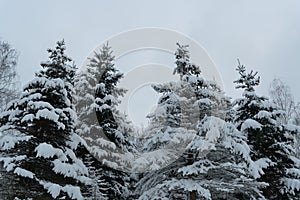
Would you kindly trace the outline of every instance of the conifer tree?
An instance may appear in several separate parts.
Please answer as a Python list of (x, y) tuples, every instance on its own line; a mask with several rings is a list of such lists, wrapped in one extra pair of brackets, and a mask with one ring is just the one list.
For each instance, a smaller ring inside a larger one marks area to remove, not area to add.
[(191, 162), (183, 157), (181, 157), (173, 163), (163, 169), (146, 174), (137, 185), (136, 191), (143, 192), (139, 198), (140, 200), (149, 199), (202, 199), (255, 199), (264, 198), (258, 188), (264, 185), (256, 181), (250, 176), (248, 165), (254, 164), (251, 160), (249, 155), (250, 151), (249, 147), (246, 143), (245, 138), (232, 124), (216, 117), (205, 117), (199, 125), (199, 132), (187, 148), (194, 153), (195, 159)]
[(262, 190), (264, 195), (267, 199), (299, 199), (299, 192), (300, 186), (299, 177), (299, 160), (294, 157), (293, 140), (293, 135), (297, 131), (288, 126), (278, 123), (281, 112), (265, 97), (258, 96), (255, 92), (254, 86), (259, 85), (259, 77), (257, 77), (257, 72), (250, 71), (250, 73), (247, 73), (245, 67), (239, 63), (237, 70), (241, 78), (234, 82), (237, 84), (236, 88), (244, 89), (243, 98), (236, 100), (236, 104), (237, 104), (235, 121), (237, 128), (247, 135), (247, 140), (251, 150), (250, 156), (255, 162), (259, 163), (261, 167), (266, 168), (254, 177), (258, 180), (269, 184)]
[[(186, 135), (188, 139), (180, 140), (180, 144), (185, 143), (182, 141), (187, 141), (183, 154), (174, 162), (157, 171), (151, 172), (145, 175), (137, 185), (136, 191), (141, 195), (139, 199), (189, 199), (193, 200), (198, 199), (247, 199), (263, 197), (257, 188), (260, 184), (254, 181), (250, 176), (248, 165), (253, 164), (249, 154), (249, 148), (240, 132), (236, 130), (234, 126), (224, 120), (230, 120), (229, 114), (231, 110), (229, 99), (225, 97), (223, 93), (214, 82), (205, 80), (201, 75), (199, 67), (191, 63), (189, 59), (189, 53), (186, 46), (178, 44), (178, 48), (176, 52), (176, 67), (174, 72), (180, 74), (180, 81), (155, 86), (156, 91), (164, 93), (159, 102), (158, 107), (152, 116), (155, 123), (159, 127), (164, 120), (158, 118), (166, 117), (165, 120), (171, 119), (178, 123), (169, 123), (169, 132), (180, 129), (181, 135)], [(166, 112), (168, 108), (177, 108), (175, 112)], [(164, 138), (166, 135), (162, 132), (159, 138)], [(149, 141), (156, 141), (155, 136)], [(169, 100), (171, 95), (172, 101)], [(154, 127), (150, 125), (150, 129)]]
[(53, 198), (83, 199), (82, 193), (90, 181), (87, 177), (88, 171), (81, 159), (76, 156), (69, 144), (74, 133), (75, 129), (74, 125), (75, 113), (72, 106), (72, 97), (75, 71), (76, 67), (70, 63), (71, 59), (65, 55), (65, 45), (64, 41), (59, 41), (54, 49), (48, 49), (49, 60), (41, 64), (42, 70), (36, 73), (36, 77), (25, 86), (20, 98), (13, 102), (1, 116), (1, 131), (3, 135), (0, 140), (1, 154), (1, 159), (3, 166), (7, 172), (7, 185), (10, 189), (7, 191), (2, 191), (3, 198), (8, 199), (20, 198), (21, 199), (34, 198), (32, 199)]
[(158, 102), (157, 109), (156, 107), (155, 111), (147, 116), (150, 120), (150, 125), (147, 127), (146, 132), (151, 137), (144, 141), (143, 150), (152, 151), (157, 149), (166, 147), (166, 145), (173, 146), (172, 140), (174, 136), (178, 133), (180, 125), (180, 116), (181, 112), (180, 107), (181, 107), (179, 102), (178, 97), (174, 92), (169, 90), (166, 86), (160, 85), (153, 85), (153, 88), (158, 92), (163, 93)]
[[(174, 74), (179, 74), (180, 78), (179, 82), (172, 82), (164, 84), (158, 84), (153, 86), (154, 90), (159, 93), (163, 93), (159, 101), (157, 109), (153, 114), (149, 114), (150, 122), (148, 129), (152, 136), (156, 132), (162, 134), (161, 129), (166, 129), (166, 122), (168, 122), (168, 126), (172, 127), (172, 130), (184, 127), (185, 129), (195, 131), (197, 127), (198, 122), (206, 116), (212, 116), (210, 115), (218, 116), (229, 121), (231, 110), (229, 98), (226, 97), (215, 82), (205, 80), (201, 75), (200, 67), (192, 63), (191, 63), (188, 49), (188, 45), (183, 45), (177, 44), (178, 47), (175, 53), (175, 65)], [(156, 138), (163, 138), (158, 134)], [(156, 141), (151, 141), (152, 143)]]
[(83, 144), (94, 157), (91, 161), (85, 161), (87, 166), (92, 170), (91, 173), (97, 177), (101, 177), (98, 187), (104, 196), (109, 199), (126, 199), (128, 193), (129, 175), (121, 171), (123, 167), (127, 165), (124, 155), (134, 149), (129, 139), (129, 135), (132, 130), (130, 123), (125, 123), (126, 117), (121, 114), (117, 109), (117, 105), (120, 103), (118, 98), (124, 94), (125, 90), (116, 87), (123, 75), (114, 66), (114, 57), (108, 44), (104, 44), (99, 52), (95, 52), (94, 56), (90, 60), (85, 70), (80, 72), (76, 79), (77, 83), (75, 84), (76, 94), (76, 112), (78, 113), (77, 128), (77, 132), (84, 140)]
[(117, 147), (124, 149), (130, 148), (130, 143), (128, 139), (128, 133), (121, 133), (118, 128), (119, 124), (116, 120), (116, 115), (119, 114), (116, 107), (119, 103), (118, 97), (123, 96), (126, 90), (118, 88), (117, 89), (117, 85), (123, 76), (114, 66), (114, 57), (112, 54), (111, 47), (107, 44), (102, 47), (99, 53), (96, 53), (94, 57), (90, 60), (90, 64), (92, 67), (96, 67), (99, 71), (96, 78), (98, 82), (96, 86), (95, 98), (95, 108), (98, 121), (104, 133), (110, 141), (114, 142)]
[[(198, 107), (198, 115), (195, 119), (200, 120), (207, 116), (212, 116), (210, 115), (218, 116), (226, 120), (230, 120), (231, 116), (231, 106), (230, 99), (224, 95), (217, 83), (209, 80), (205, 80), (201, 73), (200, 67), (194, 64), (190, 60), (190, 55), (188, 49), (188, 45), (181, 45), (177, 43), (178, 48), (175, 53), (175, 59), (176, 57), (174, 73), (180, 75), (180, 80), (189, 83), (184, 87), (191, 87), (191, 89), (188, 89), (189, 93), (193, 93), (193, 97), (187, 96), (190, 100), (189, 104), (192, 105), (196, 104)], [(192, 107), (192, 111), (188, 115), (188, 119), (195, 118), (190, 116), (194, 111), (195, 107)], [(181, 96), (189, 95), (186, 93), (182, 93)]]

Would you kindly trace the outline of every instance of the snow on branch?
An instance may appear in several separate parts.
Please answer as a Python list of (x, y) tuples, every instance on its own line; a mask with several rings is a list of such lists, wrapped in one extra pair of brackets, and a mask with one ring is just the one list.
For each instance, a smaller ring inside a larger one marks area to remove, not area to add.
[(33, 179), (33, 178), (35, 174), (25, 169), (23, 169), (19, 167), (17, 167), (14, 171), (14, 173), (18, 175), (23, 177), (27, 177)]

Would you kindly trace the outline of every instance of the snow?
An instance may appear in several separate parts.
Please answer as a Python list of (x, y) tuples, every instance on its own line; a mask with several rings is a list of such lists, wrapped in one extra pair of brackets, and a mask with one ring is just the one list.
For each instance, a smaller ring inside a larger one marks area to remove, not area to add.
[(53, 169), (56, 173), (64, 175), (66, 177), (77, 177), (76, 169), (74, 168), (72, 164), (67, 163), (60, 161), (62, 160), (56, 159), (53, 161), (54, 167)]
[[(63, 108), (63, 112), (69, 113), (68, 114), (70, 119), (74, 119), (74, 121), (77, 117), (77, 115), (75, 111), (71, 108), (67, 107), (68, 108)], [(67, 119), (68, 119), (67, 115), (66, 118)], [(58, 110), (57, 108), (56, 110)]]
[[(240, 155), (241, 155), (244, 160), (248, 162), (251, 160), (250, 155), (250, 148), (247, 144), (243, 139), (244, 138), (236, 138), (234, 139), (230, 137), (226, 137), (224, 144), (225, 148), (231, 149), (235, 154)], [(229, 133), (228, 135), (230, 135)]]
[(276, 105), (270, 101), (266, 100), (264, 101), (262, 101), (260, 105), (260, 108), (263, 109), (267, 110), (271, 109), (276, 108)]
[(78, 135), (74, 133), (70, 135), (70, 140), (67, 141), (67, 144), (71, 149), (76, 150), (79, 144), (83, 143), (84, 145), (84, 140)]
[(263, 111), (259, 111), (259, 113), (254, 116), (255, 118), (260, 119), (267, 118), (267, 119), (272, 117), (272, 114), (270, 112), (262, 110)]
[(34, 119), (36, 117), (32, 114), (28, 114), (26, 115), (21, 119), (21, 123), (30, 121), (31, 123)]
[(216, 127), (212, 127), (206, 134), (205, 138), (210, 142), (217, 142), (217, 141), (220, 137), (221, 135), (219, 129)]
[(213, 150), (217, 149), (215, 148), (215, 144), (208, 141), (198, 136), (196, 136), (193, 141), (192, 143), (187, 146), (187, 149), (196, 150), (202, 152)]
[(96, 97), (95, 102), (98, 103), (104, 104), (104, 103), (109, 101), (114, 102), (115, 101), (115, 97), (114, 96), (109, 94), (110, 95), (106, 95), (103, 99), (99, 98), (97, 98)]
[(72, 150), (68, 148), (64, 151), (60, 149), (56, 148), (55, 148), (51, 145), (46, 143), (42, 143), (37, 146), (35, 150), (37, 153), (37, 157), (49, 158), (53, 158), (55, 156), (58, 158), (51, 162), (54, 164), (53, 171), (60, 174), (64, 175), (66, 177), (71, 177), (83, 182), (87, 182), (83, 175), (87, 175), (88, 174), (88, 170), (80, 159), (78, 159)]
[(80, 188), (77, 186), (67, 185), (63, 187), (62, 186), (62, 191), (66, 192), (71, 199), (83, 200), (84, 199), (82, 195), (81, 194)]
[(129, 161), (131, 162), (131, 168), (133, 172), (140, 172), (156, 170), (166, 166), (178, 158), (178, 156), (183, 152), (184, 148), (180, 154), (180, 149), (177, 149), (177, 151), (174, 151), (174, 149), (159, 149), (154, 151), (148, 152), (135, 154), (133, 159)]
[[(259, 178), (263, 173), (264, 175), (263, 169), (275, 164), (269, 159), (263, 158), (256, 161), (252, 161), (250, 157), (250, 148), (246, 142), (246, 137), (244, 137), (242, 133), (237, 130), (233, 124), (227, 123), (221, 119), (214, 117), (205, 117), (200, 125), (200, 135), (204, 136), (196, 136), (191, 144), (186, 148), (199, 151), (199, 154), (203, 156), (208, 152), (217, 148), (215, 146), (218, 141), (218, 144), (223, 146), (228, 149), (232, 152), (238, 155), (241, 155), (245, 162), (249, 166), (248, 169), (251, 175), (255, 178)], [(192, 174), (201, 172), (201, 165), (195, 163), (179, 170), (184, 174)], [(262, 127), (259, 123), (253, 120), (246, 121), (242, 126), (244, 129), (250, 127)], [(202, 169), (205, 170), (205, 168)]]
[(26, 156), (24, 155), (18, 155), (20, 156), (10, 157), (0, 157), (0, 162), (3, 162), (3, 166), (7, 172), (11, 171), (15, 168), (16, 164), (15, 163), (16, 161), (20, 161), (26, 159)]
[(106, 104), (104, 104), (100, 106), (98, 104), (94, 103), (93, 106), (97, 111), (102, 112), (104, 110), (111, 109), (111, 106), (110, 106)]
[(46, 143), (41, 143), (35, 148), (35, 152), (37, 152), (37, 157), (50, 158), (54, 158), (52, 157), (56, 156), (63, 160), (67, 160), (67, 157), (66, 157), (61, 149), (55, 148), (51, 145)]
[(249, 169), (250, 174), (256, 179), (261, 177), (260, 176), (264, 174), (263, 168), (264, 169), (265, 169), (270, 166), (272, 166), (276, 163), (273, 163), (270, 159), (266, 158), (261, 158), (261, 159), (254, 161), (251, 160), (250, 162)]
[(201, 104), (211, 105), (212, 103), (212, 101), (208, 98), (204, 98), (197, 101), (197, 102)]
[(27, 95), (29, 95), (23, 99), (26, 99), (26, 101), (33, 102), (33, 100), (38, 100), (42, 98), (42, 95), (43, 94), (34, 92), (33, 94), (29, 94), (25, 92), (23, 92), (23, 95), (25, 95), (21, 97), (23, 97)]
[(153, 199), (168, 200), (169, 198), (169, 190), (177, 191), (179, 189), (183, 189), (183, 190), (188, 192), (195, 191), (200, 195), (201, 199), (210, 200), (211, 200), (211, 195), (209, 190), (204, 188), (200, 185), (198, 181), (191, 180), (187, 179), (177, 179), (173, 178), (173, 179), (166, 181), (163, 182), (150, 189), (142, 194), (139, 198), (139, 200), (146, 200)]
[(287, 186), (288, 190), (287, 192), (294, 194), (295, 194), (294, 191), (299, 191), (300, 189), (300, 180), (298, 179), (289, 178), (285, 178), (282, 180), (285, 185)]
[(284, 125), (285, 130), (292, 132), (296, 132), (294, 133), (300, 132), (300, 126), (298, 126), (291, 124), (286, 124), (288, 125)]
[(32, 101), (32, 100), (28, 102), (27, 106), (32, 109), (38, 110), (41, 109), (46, 108), (50, 110), (54, 109), (52, 105), (50, 103), (42, 101)]
[(190, 165), (188, 165), (178, 169), (179, 174), (180, 173), (182, 173), (183, 176), (190, 175), (195, 175), (207, 173), (209, 169), (210, 169), (214, 168), (213, 164), (208, 160), (200, 160)]
[[(61, 174), (65, 177), (71, 177), (76, 179), (80, 181), (86, 181), (83, 177), (83, 175), (87, 175), (88, 174), (88, 170), (80, 159), (78, 159), (72, 150), (67, 148), (63, 155), (61, 155), (60, 156), (61, 152), (54, 149), (49, 148), (49, 152), (46, 153), (47, 156), (55, 155), (60, 155), (59, 157), (53, 161), (51, 162), (54, 164), (53, 171), (59, 174)], [(72, 159), (70, 160), (66, 159), (68, 158)]]
[(43, 85), (45, 89), (46, 88), (55, 88), (57, 87), (64, 88), (64, 84), (63, 80), (58, 78), (54, 79), (49, 79), (45, 77), (35, 77), (33, 80), (28, 83), (24, 85), (24, 89), (32, 87), (32, 85)]
[(165, 183), (170, 186), (169, 187), (170, 190), (181, 188), (185, 190), (185, 191), (189, 191), (189, 192), (193, 191), (197, 191), (200, 195), (202, 197), (206, 199), (211, 199), (211, 195), (209, 191), (201, 186), (197, 181), (183, 179), (179, 180), (173, 179), (170, 181), (166, 181)]
[(60, 185), (52, 183), (46, 183), (42, 186), (44, 186), (44, 188), (48, 190), (48, 194), (49, 192), (53, 198), (54, 198), (58, 197), (62, 189), (62, 187)]
[(199, 130), (201, 136), (196, 136), (193, 140), (193, 142), (186, 148), (194, 149), (201, 152), (206, 151), (215, 150), (215, 145), (218, 141), (220, 139), (225, 137), (227, 129), (227, 125), (228, 126), (225, 121), (216, 117), (207, 117), (203, 119), (201, 123), (199, 125), (200, 129)]
[(244, 90), (242, 94), (242, 96), (247, 97), (256, 96), (256, 93), (255, 92), (251, 92), (246, 90)]
[(96, 86), (96, 91), (99, 90), (104, 91), (105, 87), (105, 84), (103, 83), (98, 83)]
[(287, 169), (286, 172), (288, 175), (291, 175), (296, 178), (300, 178), (300, 169), (296, 168), (289, 168), (291, 169)]
[[(16, 144), (17, 144), (22, 141), (28, 141), (33, 137), (23, 134), (18, 131), (14, 129), (7, 129), (9, 130), (4, 130), (3, 129), (2, 134), (0, 137), (0, 149), (3, 150), (8, 150), (14, 148)], [(5, 129), (4, 125), (3, 127), (0, 127), (4, 129)]]
[(294, 162), (296, 167), (300, 168), (300, 159), (296, 158), (298, 157), (290, 156), (290, 159)]
[(57, 198), (61, 192), (61, 191), (66, 192), (71, 199), (82, 200), (84, 199), (82, 195), (79, 187), (77, 186), (67, 185), (63, 186), (53, 183), (48, 182), (40, 181), (40, 184), (43, 185), (43, 186), (53, 198)]
[(14, 173), (23, 177), (27, 177), (33, 179), (33, 178), (35, 174), (25, 169), (23, 169), (19, 167), (17, 167), (14, 171)]
[(11, 111), (7, 111), (3, 112), (3, 115), (1, 116), (8, 115), (8, 119), (9, 121), (13, 121), (19, 118), (15, 117), (17, 116), (22, 112), (18, 110), (9, 110)]
[(258, 122), (252, 119), (248, 119), (242, 124), (241, 129), (243, 131), (244, 131), (251, 128), (252, 129), (261, 129), (262, 125)]
[(58, 121), (59, 117), (56, 113), (45, 108), (46, 109), (38, 110), (38, 112), (36, 114), (37, 119), (44, 118), (44, 119), (48, 119), (54, 121)]
[(82, 161), (83, 160), (78, 159), (74, 152), (72, 152), (74, 151), (68, 148), (66, 148), (66, 152), (65, 152), (68, 157), (72, 159), (74, 167), (78, 173), (78, 174), (82, 174), (86, 175), (88, 174), (88, 170), (87, 169)]

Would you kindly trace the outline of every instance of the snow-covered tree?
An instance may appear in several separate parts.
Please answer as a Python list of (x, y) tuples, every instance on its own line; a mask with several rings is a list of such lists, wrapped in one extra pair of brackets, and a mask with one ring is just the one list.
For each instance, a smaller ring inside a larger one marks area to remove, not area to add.
[[(187, 47), (178, 44), (178, 48), (176, 52), (176, 67), (174, 71), (180, 75), (180, 81), (153, 86), (155, 90), (163, 94), (159, 101), (157, 108), (150, 116), (152, 121), (150, 121), (149, 132), (153, 131), (145, 146), (157, 148), (157, 144), (173, 144), (173, 148), (179, 149), (181, 145), (185, 147), (182, 155), (175, 161), (159, 170), (147, 173), (137, 184), (136, 193), (141, 195), (138, 199), (238, 199), (242, 198), (247, 199), (262, 197), (258, 189), (259, 183), (253, 180), (250, 176), (248, 165), (257, 165), (250, 160), (249, 148), (240, 132), (236, 130), (234, 126), (229, 123), (231, 110), (230, 101), (213, 81), (207, 81), (201, 76), (201, 72), (198, 66), (190, 63)], [(163, 132), (161, 127), (167, 127)], [(171, 133), (177, 137), (170, 137)], [(167, 160), (168, 155), (162, 158)], [(176, 130), (181, 130), (176, 135)], [(186, 137), (178, 137), (182, 135), (186, 135)]]
[[(300, 125), (300, 102), (298, 102), (298, 103), (295, 107), (293, 120), (293, 124), (294, 124), (299, 127)], [(300, 133), (299, 130), (295, 137), (296, 139), (295, 145), (297, 158), (300, 158)]]
[[(189, 94), (181, 92), (181, 96), (184, 97), (189, 98), (190, 100), (189, 104), (194, 106), (189, 106), (194, 109), (196, 104), (198, 107), (198, 115), (197, 120), (201, 120), (206, 116), (214, 115), (212, 116), (218, 116), (226, 120), (230, 120), (231, 116), (231, 108), (230, 99), (224, 95), (220, 88), (215, 81), (205, 80), (205, 78), (201, 75), (201, 71), (199, 67), (191, 62), (189, 53), (188, 49), (188, 45), (183, 45), (177, 44), (178, 48), (175, 54), (176, 61), (175, 62), (176, 65), (174, 70), (174, 74), (180, 74), (180, 80), (186, 82), (189, 88), (191, 89), (187, 89), (188, 93), (193, 93), (189, 96), (185, 96)], [(191, 112), (187, 114), (189, 119), (193, 118), (190, 115), (196, 110), (191, 110)], [(192, 95), (194, 97), (189, 97)]]
[(172, 88), (167, 88), (167, 85), (162, 85), (156, 84), (158, 85), (153, 85), (154, 90), (158, 92), (163, 93), (159, 100), (155, 111), (147, 116), (150, 120), (150, 124), (145, 131), (146, 131), (150, 138), (144, 142), (143, 146), (143, 150), (151, 151), (159, 149), (165, 147), (167, 144), (173, 146), (172, 141), (174, 134), (178, 133), (177, 131), (180, 126), (181, 107), (179, 102), (178, 97), (172, 90)]
[(76, 102), (75, 107), (78, 114), (77, 125), (77, 132), (85, 142), (81, 145), (85, 146), (94, 157), (93, 163), (89, 161), (86, 164), (88, 168), (97, 170), (92, 170), (96, 177), (101, 177), (99, 188), (108, 199), (125, 199), (128, 194), (129, 175), (121, 170), (128, 165), (124, 155), (133, 149), (132, 143), (129, 139), (129, 135), (133, 130), (131, 124), (126, 121), (126, 116), (122, 115), (117, 109), (117, 105), (120, 103), (118, 98), (124, 94), (125, 90), (117, 87), (117, 84), (123, 75), (114, 67), (114, 57), (108, 43), (102, 46), (99, 52), (95, 52), (94, 56), (90, 59), (88, 64), (85, 69), (78, 74), (75, 85), (76, 95)]
[[(282, 115), (280, 115), (279, 119), (281, 123), (286, 124), (293, 124), (299, 126), (300, 126), (300, 104), (298, 101), (298, 105), (294, 100), (294, 98), (291, 92), (290, 88), (286, 83), (281, 80), (277, 78), (275, 78), (272, 82), (269, 90), (270, 98), (275, 105), (276, 105), (278, 109), (283, 111)], [(300, 132), (295, 133), (295, 145), (297, 157), (300, 158)]]
[(250, 149), (245, 141), (245, 137), (231, 124), (219, 118), (213, 117), (205, 117), (199, 125), (199, 133), (189, 145), (187, 148), (193, 151), (196, 156), (193, 162), (190, 162), (181, 156), (177, 161), (162, 169), (151, 173), (145, 176), (138, 185), (137, 190), (143, 192), (139, 199), (230, 199), (257, 199), (262, 196), (258, 189), (261, 184), (255, 181), (250, 177), (248, 164), (256, 165), (251, 160), (249, 154)]
[[(175, 65), (174, 74), (179, 74), (180, 78), (179, 82), (174, 82), (163, 84), (158, 84), (153, 86), (155, 91), (162, 94), (155, 112), (149, 116), (151, 122), (148, 128), (150, 133), (157, 132), (163, 133), (162, 129), (169, 130), (167, 127), (174, 128), (184, 128), (188, 130), (196, 131), (198, 122), (206, 116), (218, 116), (224, 119), (228, 120), (230, 119), (231, 107), (229, 99), (224, 94), (215, 82), (206, 80), (201, 75), (201, 71), (199, 67), (191, 62), (187, 44), (183, 45), (177, 44), (178, 47), (175, 53)], [(158, 134), (157, 137), (161, 137)]]
[(117, 89), (117, 85), (123, 76), (123, 74), (117, 70), (114, 66), (114, 57), (110, 46), (107, 44), (102, 47), (99, 53), (95, 53), (94, 57), (90, 61), (90, 65), (95, 68), (99, 71), (96, 78), (98, 82), (96, 86), (95, 98), (95, 106), (94, 106), (99, 124), (102, 129), (104, 133), (110, 141), (114, 142), (117, 147), (124, 149), (130, 148), (130, 143), (128, 139), (128, 133), (121, 132), (118, 128), (119, 124), (115, 117), (118, 113), (116, 106), (120, 103), (118, 97), (123, 96), (126, 90), (118, 88)]
[(65, 45), (64, 41), (59, 41), (54, 49), (49, 49), (49, 60), (45, 62), (41, 63), (42, 70), (37, 73), (34, 79), (25, 85), (20, 98), (10, 104), (7, 110), (1, 115), (1, 130), (2, 136), (0, 140), (1, 158), (0, 158), (2, 165), (7, 172), (5, 175), (5, 188), (0, 187), (3, 199), (11, 199), (18, 198), (22, 199), (33, 198), (33, 199), (54, 198), (83, 199), (82, 193), (90, 183), (91, 180), (87, 177), (88, 170), (82, 161), (76, 155), (69, 144), (74, 136), (75, 126), (74, 127), (75, 113), (72, 106), (72, 97), (75, 71), (76, 69), (70, 58), (65, 55)]
[(253, 72), (247, 73), (245, 67), (239, 63), (237, 70), (240, 76), (238, 80), (234, 82), (238, 85), (235, 87), (244, 89), (243, 98), (236, 100), (236, 114), (235, 121), (237, 128), (243, 132), (247, 136), (247, 140), (251, 149), (250, 158), (261, 165), (260, 166), (264, 169), (259, 173), (254, 176), (260, 181), (267, 183), (268, 185), (262, 189), (264, 196), (268, 199), (298, 199), (300, 186), (299, 177), (299, 160), (294, 157), (295, 151), (293, 148), (294, 137), (292, 135), (296, 133), (296, 129), (291, 127), (280, 124), (278, 119), (282, 112), (278, 110), (276, 106), (265, 97), (258, 96), (255, 92), (255, 86), (259, 85), (259, 77), (257, 77), (257, 72)]

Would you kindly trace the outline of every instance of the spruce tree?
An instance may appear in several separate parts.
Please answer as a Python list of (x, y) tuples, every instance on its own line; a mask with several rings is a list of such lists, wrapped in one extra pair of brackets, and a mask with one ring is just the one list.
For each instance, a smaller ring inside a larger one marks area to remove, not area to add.
[[(152, 85), (155, 91), (162, 94), (157, 107), (154, 113), (147, 115), (150, 119), (150, 125), (147, 131), (150, 135), (154, 135), (157, 131), (156, 137), (152, 137), (151, 139), (160, 138), (165, 139), (159, 135), (164, 134), (162, 129), (167, 130), (169, 126), (173, 130), (180, 128), (184, 128), (191, 131), (196, 131), (198, 122), (206, 116), (218, 116), (229, 121), (231, 117), (231, 107), (229, 98), (227, 98), (215, 82), (206, 80), (201, 75), (201, 71), (199, 67), (191, 62), (187, 44), (183, 45), (177, 44), (178, 47), (175, 53), (175, 65), (174, 74), (178, 74), (181, 79), (177, 82), (172, 82), (164, 84), (160, 84)], [(156, 141), (151, 141), (149, 142), (153, 143)], [(145, 146), (149, 145), (147, 142)]]
[(265, 97), (258, 96), (255, 92), (255, 86), (259, 85), (259, 78), (256, 72), (250, 71), (248, 74), (245, 67), (239, 63), (237, 70), (240, 76), (235, 82), (237, 84), (236, 88), (244, 89), (243, 98), (236, 100), (236, 104), (237, 104), (235, 121), (237, 128), (243, 132), (247, 137), (248, 144), (251, 148), (250, 158), (260, 165), (263, 169), (260, 173), (255, 175), (255, 178), (260, 181), (267, 183), (268, 185), (262, 189), (264, 196), (268, 199), (299, 199), (299, 194), (300, 184), (299, 180), (300, 176), (299, 171), (299, 160), (294, 157), (293, 140), (293, 134), (296, 134), (295, 129), (290, 129), (290, 127), (279, 123), (280, 116), (282, 112), (278, 110), (274, 104), (273, 104)]
[[(200, 67), (192, 63), (190, 59), (190, 55), (188, 49), (188, 45), (181, 45), (177, 43), (178, 48), (175, 53), (175, 64), (174, 74), (178, 74), (180, 76), (180, 80), (186, 83), (186, 89), (190, 94), (185, 93), (181, 92), (181, 96), (185, 97), (190, 99), (189, 105), (197, 105), (198, 109), (196, 120), (200, 120), (207, 116), (218, 116), (227, 121), (231, 119), (231, 106), (230, 99), (224, 95), (220, 88), (215, 81), (206, 80), (201, 74)], [(196, 118), (190, 115), (195, 111), (193, 106), (191, 112), (187, 114), (189, 119)], [(187, 89), (188, 86), (191, 89)], [(196, 125), (197, 123), (192, 122)], [(189, 109), (184, 109), (189, 111)]]
[(1, 131), (3, 135), (0, 140), (1, 154), (1, 161), (6, 171), (7, 181), (5, 184), (11, 189), (2, 192), (3, 199), (10, 199), (17, 198), (24, 199), (28, 198), (37, 199), (63, 198), (74, 199), (83, 199), (82, 193), (86, 188), (89, 183), (87, 176), (88, 172), (81, 159), (77, 158), (70, 145), (71, 139), (74, 135), (75, 128), (74, 125), (75, 113), (72, 106), (72, 97), (75, 71), (76, 69), (75, 65), (70, 63), (71, 59), (65, 55), (65, 45), (64, 41), (59, 41), (54, 49), (48, 49), (49, 60), (45, 62), (41, 63), (42, 70), (37, 73), (34, 79), (25, 85), (20, 98), (13, 102), (1, 116)]
[[(158, 109), (150, 116), (153, 116), (154, 125), (150, 124), (150, 130), (156, 125), (158, 130), (163, 121), (177, 122), (175, 123), (169, 123), (169, 133), (179, 128), (181, 135), (186, 135), (187, 139), (183, 136), (176, 146), (176, 149), (187, 141), (183, 154), (175, 161), (159, 170), (151, 172), (145, 175), (137, 185), (136, 192), (141, 195), (139, 199), (237, 199), (249, 199), (263, 197), (257, 189), (260, 184), (254, 181), (250, 176), (248, 165), (253, 164), (249, 154), (249, 148), (245, 141), (245, 137), (229, 122), (231, 118), (231, 105), (229, 100), (214, 82), (205, 80), (201, 75), (200, 68), (190, 62), (189, 53), (186, 46), (178, 44), (178, 48), (175, 54), (176, 58), (176, 67), (174, 71), (180, 75), (180, 81), (155, 86), (155, 90), (164, 94), (159, 100)], [(148, 139), (154, 143), (156, 138), (162, 139), (167, 138), (163, 131), (153, 135), (155, 137)], [(174, 107), (176, 112), (165, 112), (174, 110)], [(165, 117), (165, 120), (159, 119)]]
[(130, 133), (123, 133), (118, 130), (120, 125), (116, 119), (118, 114), (117, 105), (121, 102), (117, 97), (123, 96), (126, 90), (117, 87), (117, 85), (123, 76), (123, 74), (117, 70), (114, 66), (114, 57), (110, 46), (107, 44), (102, 47), (99, 53), (96, 53), (94, 57), (90, 61), (91, 67), (96, 67), (99, 71), (96, 78), (98, 82), (96, 86), (95, 99), (95, 107), (97, 117), (99, 124), (102, 129), (104, 133), (110, 141), (114, 142), (116, 146), (124, 150), (130, 148), (130, 143), (128, 139)]
[(150, 120), (150, 124), (145, 131), (146, 131), (148, 136), (151, 136), (145, 141), (143, 141), (144, 145), (143, 146), (143, 150), (150, 151), (157, 150), (155, 149), (163, 148), (167, 145), (173, 146), (172, 140), (174, 136), (178, 133), (180, 125), (180, 118), (181, 112), (180, 107), (181, 107), (179, 102), (178, 97), (173, 91), (168, 90), (167, 86), (157, 85), (153, 85), (153, 88), (158, 92), (163, 93), (159, 100), (157, 107), (154, 112), (147, 116)]
[(246, 138), (231, 124), (217, 117), (205, 117), (199, 125), (199, 133), (189, 145), (187, 149), (193, 152), (195, 157), (192, 163), (184, 157), (181, 157), (173, 163), (162, 169), (145, 175), (138, 184), (136, 190), (142, 193), (139, 199), (194, 199), (255, 199), (264, 198), (258, 188), (264, 185), (256, 181), (250, 176), (248, 165), (253, 164), (250, 158), (250, 149), (246, 142)]
[(89, 59), (88, 65), (78, 75), (76, 79), (77, 81), (75, 85), (76, 93), (76, 112), (78, 113), (77, 128), (77, 132), (83, 140), (82, 145), (94, 156), (89, 160), (85, 160), (87, 166), (93, 171), (90, 173), (97, 177), (101, 177), (98, 187), (103, 196), (109, 199), (126, 199), (129, 194), (128, 190), (129, 176), (126, 172), (122, 172), (128, 165), (124, 155), (128, 154), (133, 148), (132, 144), (129, 139), (129, 135), (133, 130), (129, 123), (125, 124), (126, 118), (116, 109), (120, 102), (119, 98), (124, 94), (125, 90), (117, 87), (118, 83), (123, 76), (114, 66), (114, 57), (112, 53), (111, 48), (108, 44), (104, 44), (98, 53), (96, 51), (93, 57)]

